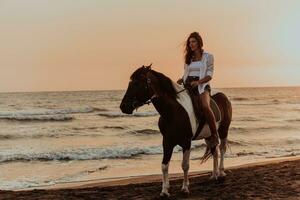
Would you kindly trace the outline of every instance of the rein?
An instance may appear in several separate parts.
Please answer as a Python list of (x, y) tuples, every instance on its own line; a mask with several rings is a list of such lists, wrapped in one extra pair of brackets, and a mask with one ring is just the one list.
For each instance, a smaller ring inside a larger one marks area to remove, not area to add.
[[(150, 105), (148, 104), (152, 103), (152, 99), (159, 97), (158, 96), (154, 94), (151, 98), (144, 102), (141, 106), (146, 105), (144, 104)], [(178, 94), (186, 90), (186, 88), (185, 88), (181, 90), (177, 92), (175, 93)], [(148, 77), (147, 82), (148, 87), (151, 83), (151, 81)]]

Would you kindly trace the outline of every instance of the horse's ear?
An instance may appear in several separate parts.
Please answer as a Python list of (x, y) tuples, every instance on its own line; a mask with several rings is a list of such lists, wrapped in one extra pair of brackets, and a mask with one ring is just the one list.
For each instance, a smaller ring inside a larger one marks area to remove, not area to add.
[(145, 68), (148, 68), (146, 69), (151, 70), (152, 62), (149, 66), (145, 66)]

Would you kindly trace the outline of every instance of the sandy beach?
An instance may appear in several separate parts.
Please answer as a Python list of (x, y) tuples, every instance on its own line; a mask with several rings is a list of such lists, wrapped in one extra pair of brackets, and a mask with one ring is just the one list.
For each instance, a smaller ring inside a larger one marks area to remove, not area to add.
[[(226, 171), (227, 175), (226, 178), (215, 181), (209, 180), (209, 173), (205, 172), (200, 173), (194, 172), (190, 174), (190, 190), (191, 194), (187, 197), (180, 193), (182, 178), (182, 174), (172, 174), (170, 183), (171, 187), (170, 190), (171, 196), (169, 199), (257, 199), (300, 199), (300, 155), (294, 157), (277, 159), (270, 161), (253, 163), (229, 168)], [(37, 189), (25, 191), (0, 191), (0, 199), (161, 199), (159, 195), (161, 188), (161, 177), (158, 175), (150, 175), (98, 183), (96, 182), (90, 183), (72, 184), (57, 186), (58, 188)]]

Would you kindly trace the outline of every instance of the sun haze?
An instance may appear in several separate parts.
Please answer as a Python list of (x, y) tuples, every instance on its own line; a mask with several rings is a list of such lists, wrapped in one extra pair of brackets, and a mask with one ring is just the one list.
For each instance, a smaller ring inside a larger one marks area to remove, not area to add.
[(300, 86), (300, 60), (299, 56), (300, 50), (300, 22), (299, 1), (293, 0), (281, 1), (277, 0), (267, 1), (238, 1), (234, 0), (226, 1), (140, 1), (136, 0), (128, 1), (100, 1), (96, 0), (84, 1), (74, 1), (70, 0), (54, 1), (26, 0), (28, 1), (2, 0), (0, 4), (0, 64), (1, 68), (0, 79), (0, 92), (29, 91), (101, 90), (125, 89), (130, 75), (137, 67), (153, 63), (153, 68), (164, 73), (175, 80), (182, 76), (183, 70), (183, 55), (184, 43), (190, 32), (197, 31), (202, 35), (204, 42), (204, 49), (215, 56), (215, 71), (211, 87), (251, 87), (274, 86)]

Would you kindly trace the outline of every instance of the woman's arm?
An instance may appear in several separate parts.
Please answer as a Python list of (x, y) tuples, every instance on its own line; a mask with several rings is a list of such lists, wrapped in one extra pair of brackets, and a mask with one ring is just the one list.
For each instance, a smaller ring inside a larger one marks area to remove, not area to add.
[(184, 83), (187, 77), (188, 73), (188, 68), (186, 62), (184, 65), (184, 70), (182, 78), (178, 79), (177, 83), (180, 84)]
[(184, 64), (184, 73), (182, 78), (183, 80), (184, 83), (188, 75), (189, 71), (188, 65), (185, 63)]
[(207, 66), (206, 75), (211, 77), (211, 78), (213, 77), (214, 69), (214, 58), (212, 54), (209, 54), (207, 58)]
[(203, 78), (197, 81), (191, 83), (193, 87), (194, 86), (198, 86), (197, 85), (205, 83), (211, 80), (213, 76), (214, 70), (214, 58), (212, 54), (208, 54), (206, 62), (207, 62), (206, 76)]

